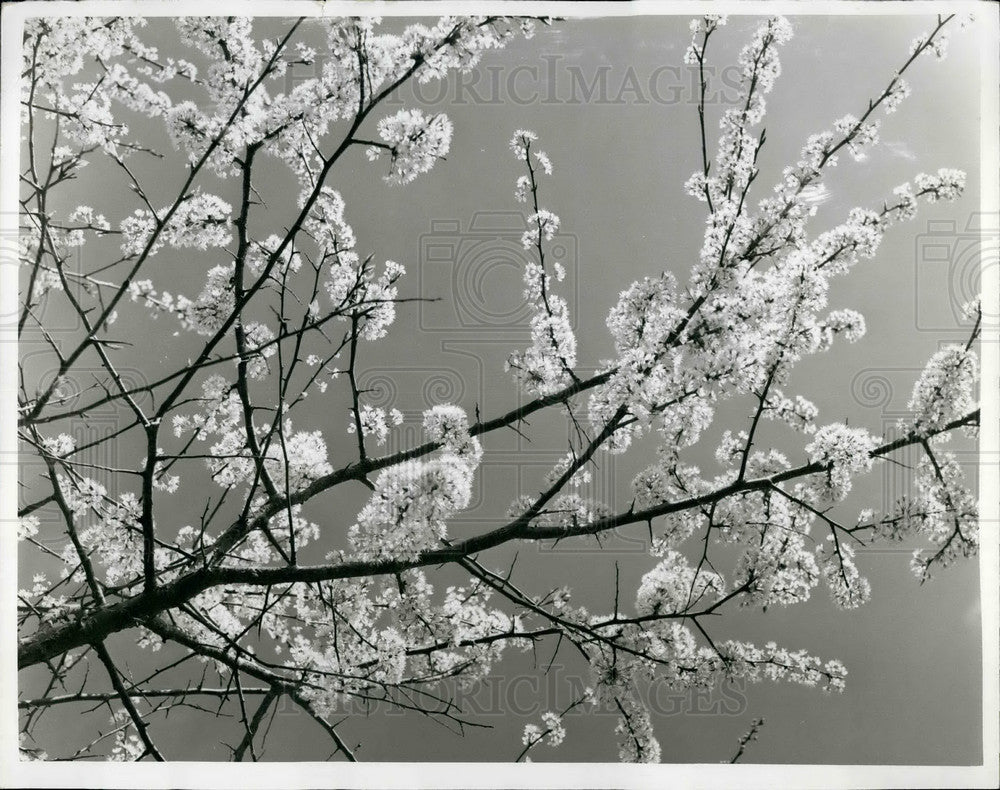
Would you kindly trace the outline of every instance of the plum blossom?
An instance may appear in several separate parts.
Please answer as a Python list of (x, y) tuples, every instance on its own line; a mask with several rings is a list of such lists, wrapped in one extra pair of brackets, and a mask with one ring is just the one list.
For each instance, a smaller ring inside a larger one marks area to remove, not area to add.
[(841, 499), (851, 490), (851, 474), (871, 470), (873, 463), (872, 453), (877, 444), (876, 438), (863, 429), (849, 427), (838, 422), (821, 427), (817, 430), (811, 442), (805, 448), (811, 462), (828, 466), (826, 482), (830, 496), (835, 499)]
[(960, 196), (964, 190), (966, 182), (966, 174), (961, 170), (946, 168), (941, 168), (934, 174), (919, 173), (914, 180), (915, 186), (920, 193), (926, 195), (928, 201), (933, 203), (942, 200), (953, 200)]
[[(389, 430), (384, 409), (363, 404), (358, 411), (358, 419), (360, 423), (362, 435), (368, 438), (373, 438), (378, 445), (384, 445), (389, 435)], [(352, 418), (347, 427), (347, 432), (353, 434), (356, 430), (356, 423)]]
[(420, 552), (435, 547), (447, 534), (447, 519), (468, 506), (471, 499), (473, 476), (482, 456), (478, 440), (468, 436), (467, 419), (461, 410), (449, 405), (429, 410), (425, 415), (424, 425), (429, 437), (443, 444), (439, 457), (426, 461), (410, 461), (380, 473), (376, 479), (372, 497), (358, 515), (358, 520), (349, 530), (351, 541), (360, 556), (379, 559), (416, 557)]
[(191, 247), (204, 250), (214, 247), (224, 247), (233, 239), (229, 229), (232, 206), (215, 195), (198, 194), (182, 202), (168, 223), (164, 233), (166, 242), (177, 247)]
[(700, 605), (706, 597), (719, 598), (724, 592), (724, 583), (718, 574), (708, 570), (691, 568), (684, 555), (669, 549), (655, 568), (644, 575), (637, 593), (636, 610), (641, 615), (677, 614), (686, 611), (691, 607)]
[(32, 538), (38, 534), (40, 523), (38, 517), (31, 515), (19, 517), (17, 528), (17, 534), (18, 540), (25, 540)]
[(854, 548), (850, 544), (837, 541), (834, 535), (829, 535), (827, 543), (821, 544), (817, 547), (817, 560), (830, 591), (831, 597), (838, 606), (845, 609), (852, 609), (867, 603), (871, 595), (871, 586), (868, 580), (861, 576), (854, 560), (855, 556)]
[[(558, 262), (552, 267), (553, 275), (546, 269), (544, 241), (551, 241), (559, 230), (560, 218), (552, 212), (537, 205), (536, 170), (531, 166), (530, 145), (539, 138), (534, 132), (519, 129), (510, 141), (510, 149), (527, 166), (528, 174), (518, 179), (515, 197), (520, 201), (526, 200), (528, 189), (532, 191), (535, 211), (525, 219), (527, 227), (520, 240), (525, 249), (535, 248), (535, 259), (527, 262), (523, 276), (525, 285), (524, 294), (533, 309), (531, 321), (531, 344), (525, 351), (516, 351), (508, 357), (507, 368), (514, 371), (528, 391), (544, 395), (551, 393), (566, 385), (573, 377), (573, 369), (576, 364), (576, 338), (572, 328), (567, 300), (553, 290), (554, 283), (564, 278), (565, 271)], [(538, 161), (547, 175), (553, 168), (548, 158), (543, 152)]]
[[(393, 184), (406, 184), (430, 170), (438, 160), (445, 157), (449, 151), (453, 129), (451, 122), (444, 114), (427, 116), (419, 109), (408, 110), (404, 109), (378, 123), (378, 133), (390, 153), (390, 169), (384, 180)], [(379, 148), (372, 147), (368, 158), (378, 158)]]
[(913, 429), (921, 434), (939, 430), (954, 419), (969, 412), (975, 401), (975, 388), (979, 373), (977, 354), (970, 349), (959, 346), (949, 346), (934, 353), (915, 385), (907, 408), (914, 412)]

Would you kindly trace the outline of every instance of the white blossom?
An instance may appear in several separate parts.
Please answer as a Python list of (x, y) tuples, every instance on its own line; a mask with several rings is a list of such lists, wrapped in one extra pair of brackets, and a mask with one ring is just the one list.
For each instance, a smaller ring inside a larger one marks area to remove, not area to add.
[(851, 477), (853, 473), (871, 470), (873, 463), (872, 452), (877, 445), (876, 438), (863, 429), (851, 428), (843, 424), (835, 423), (821, 427), (817, 430), (811, 443), (805, 448), (811, 462), (830, 467), (825, 473), (829, 494), (835, 499), (842, 499), (851, 488)]
[(408, 110), (404, 109), (378, 123), (378, 134), (390, 150), (390, 170), (385, 178), (389, 183), (404, 184), (413, 181), (417, 176), (430, 170), (438, 160), (446, 156), (450, 147), (453, 128), (449, 119), (442, 114), (427, 117), (420, 109)]

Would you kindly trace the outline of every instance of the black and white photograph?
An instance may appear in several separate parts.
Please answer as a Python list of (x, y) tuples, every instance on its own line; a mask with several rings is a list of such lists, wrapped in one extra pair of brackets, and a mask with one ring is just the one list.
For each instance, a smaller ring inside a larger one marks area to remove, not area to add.
[(999, 8), (988, 2), (117, 2), (4, 3), (0, 210), (0, 787), (457, 787), (997, 787), (998, 781), (1000, 434)]

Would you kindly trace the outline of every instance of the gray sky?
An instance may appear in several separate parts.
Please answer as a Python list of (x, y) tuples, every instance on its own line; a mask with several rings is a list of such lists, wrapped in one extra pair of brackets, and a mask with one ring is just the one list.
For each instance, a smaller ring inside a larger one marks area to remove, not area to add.
[[(680, 64), (689, 36), (686, 17), (561, 22), (484, 59), (479, 83), (422, 89), (423, 104), (452, 118), (456, 132), (448, 159), (407, 187), (389, 187), (358, 150), (336, 169), (331, 185), (343, 194), (361, 253), (407, 265), (401, 296), (442, 296), (440, 304), (402, 306), (388, 340), (365, 346), (362, 381), (394, 380), (392, 404), (408, 414), (449, 399), (489, 417), (511, 408), (520, 395), (501, 365), (511, 350), (525, 345), (526, 331), (498, 317), (518, 307), (517, 232), (469, 233), (476, 212), (477, 228), (508, 220), (496, 212), (518, 212), (512, 186), (520, 172), (506, 145), (515, 128), (534, 129), (556, 172), (542, 183), (541, 203), (561, 216), (571, 304), (582, 365), (596, 365), (612, 351), (604, 320), (619, 291), (636, 278), (670, 269), (683, 281), (701, 243), (704, 208), (681, 189), (700, 157), (691, 72)], [(908, 571), (909, 550), (898, 551), (861, 553), (859, 565), (874, 583), (872, 603), (855, 612), (838, 612), (820, 587), (808, 604), (761, 613), (737, 611), (713, 621), (713, 637), (770, 641), (847, 663), (848, 689), (839, 697), (787, 684), (763, 684), (701, 697), (659, 698), (655, 725), (665, 763), (726, 761), (755, 716), (768, 720), (746, 760), (765, 762), (968, 764), (979, 761), (981, 705), (977, 569), (967, 562), (920, 587)], [(921, 172), (956, 166), (970, 174), (965, 198), (958, 203), (921, 207), (917, 221), (890, 230), (875, 261), (864, 261), (834, 287), (830, 306), (858, 308), (868, 319), (867, 338), (800, 363), (791, 388), (817, 402), (821, 423), (847, 419), (876, 433), (891, 427), (921, 367), (941, 343), (965, 339), (947, 305), (951, 290), (968, 289), (963, 271), (920, 268), (931, 220), (951, 223), (961, 232), (978, 205), (978, 55), (955, 31), (947, 60), (919, 62), (908, 77), (914, 93), (882, 126), (883, 144), (861, 165), (845, 157), (825, 182), (833, 194), (811, 226), (817, 231), (838, 223), (854, 205), (878, 207), (893, 187)], [(910, 39), (933, 26), (933, 17), (794, 18), (795, 38), (782, 51), (783, 75), (771, 96), (757, 197), (762, 197), (806, 138), (850, 111), (858, 115), (906, 57)], [(581, 666), (564, 650), (548, 679), (514, 652), (474, 700), (493, 729), (470, 731), (464, 741), (412, 715), (354, 716), (340, 728), (363, 760), (508, 760), (518, 754), (522, 725), (570, 699), (567, 688), (580, 688)], [(623, 598), (629, 601), (642, 573), (652, 567), (640, 527), (611, 539), (602, 553), (590, 545), (520, 548), (517, 577), (540, 589), (571, 583), (580, 602), (600, 612), (611, 609), (616, 561), (620, 563)], [(511, 435), (487, 437), (479, 501), (450, 531), (460, 537), (496, 523), (517, 490), (536, 491), (547, 468), (565, 448), (565, 428), (555, 416), (533, 420), (530, 446)], [(165, 316), (150, 330), (142, 314), (122, 311), (121, 328), (140, 339), (123, 367), (147, 372), (153, 360), (182, 361), (199, 342)], [(614, 760), (613, 715), (570, 715), (563, 747), (533, 749), (535, 760)], [(220, 727), (206, 717), (181, 714), (153, 727), (165, 753), (214, 760), (228, 754), (214, 745)], [(315, 759), (329, 751), (323, 733), (285, 706), (270, 734), (268, 759)], [(362, 487), (318, 498), (308, 510), (325, 528), (313, 560), (338, 545), (366, 494)], [(210, 262), (205, 256), (163, 250), (148, 271), (158, 287), (196, 297)], [(345, 434), (347, 401), (334, 399), (304, 406), (295, 425), (323, 429), (335, 466), (350, 459), (355, 444)], [(653, 458), (651, 441), (602, 468), (596, 489), (613, 505), (628, 506), (628, 481)], [(887, 465), (859, 483), (843, 511), (849, 515), (901, 493), (902, 472)], [(274, 230), (295, 211), (292, 179), (273, 161), (260, 172)], [(713, 38), (710, 58), (718, 68), (731, 63), (753, 29), (753, 19), (736, 17)], [(714, 471), (712, 452), (723, 428), (744, 428), (747, 403), (729, 403), (690, 460)], [(86, 720), (53, 715), (37, 732), (43, 743), (79, 745)], [(120, 179), (104, 168), (107, 204), (100, 207), (113, 222), (134, 209)], [(423, 254), (434, 243), (459, 246), (469, 267), (454, 277)], [(194, 482), (169, 514), (180, 525), (196, 517), (209, 486)], [(170, 23), (156, 22), (148, 30), (165, 55), (180, 56)], [(162, 204), (183, 176), (145, 162), (139, 169), (160, 181)], [(124, 634), (111, 642), (135, 672), (149, 663)], [(91, 171), (62, 209), (94, 201)], [(584, 100), (579, 88), (605, 73), (608, 96)], [(136, 464), (145, 451), (122, 444), (117, 461)], [(236, 184), (208, 179), (204, 189), (230, 195)], [(440, 589), (461, 577), (448, 570), (430, 575)], [(25, 585), (38, 565), (24, 553), (20, 571)], [(503, 550), (487, 557), (496, 568), (513, 554)], [(33, 693), (33, 673), (21, 675), (26, 693)], [(539, 648), (538, 661), (544, 667), (553, 645)], [(708, 108), (713, 131), (721, 106)], [(960, 236), (943, 231), (948, 244), (962, 244)], [(890, 383), (883, 399), (877, 377)], [(428, 377), (441, 383), (424, 391)], [(170, 151), (164, 133), (156, 143)]]

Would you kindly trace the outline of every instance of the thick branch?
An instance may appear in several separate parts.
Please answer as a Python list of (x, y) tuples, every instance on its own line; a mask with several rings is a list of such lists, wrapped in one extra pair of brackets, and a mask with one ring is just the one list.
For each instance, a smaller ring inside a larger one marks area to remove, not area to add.
[[(446, 547), (425, 552), (413, 560), (350, 561), (332, 565), (294, 566), (279, 568), (201, 568), (156, 589), (152, 594), (136, 597), (99, 609), (75, 622), (42, 630), (20, 642), (18, 653), (18, 666), (23, 668), (48, 660), (66, 651), (104, 638), (109, 634), (140, 624), (159, 613), (179, 606), (210, 587), (225, 584), (269, 585), (319, 581), (398, 573), (413, 568), (458, 561), (468, 556), (519, 539), (540, 540), (599, 534), (625, 525), (647, 522), (651, 519), (712, 503), (735, 495), (769, 488), (779, 483), (824, 471), (829, 467), (816, 461), (769, 476), (740, 481), (701, 495), (659, 505), (640, 511), (632, 510), (588, 523), (563, 526), (532, 526), (522, 518), (497, 528)], [(881, 457), (904, 447), (924, 441), (925, 437), (911, 434), (880, 445), (871, 453), (875, 457)], [(980, 413), (978, 409), (944, 426), (942, 432), (978, 423)]]

